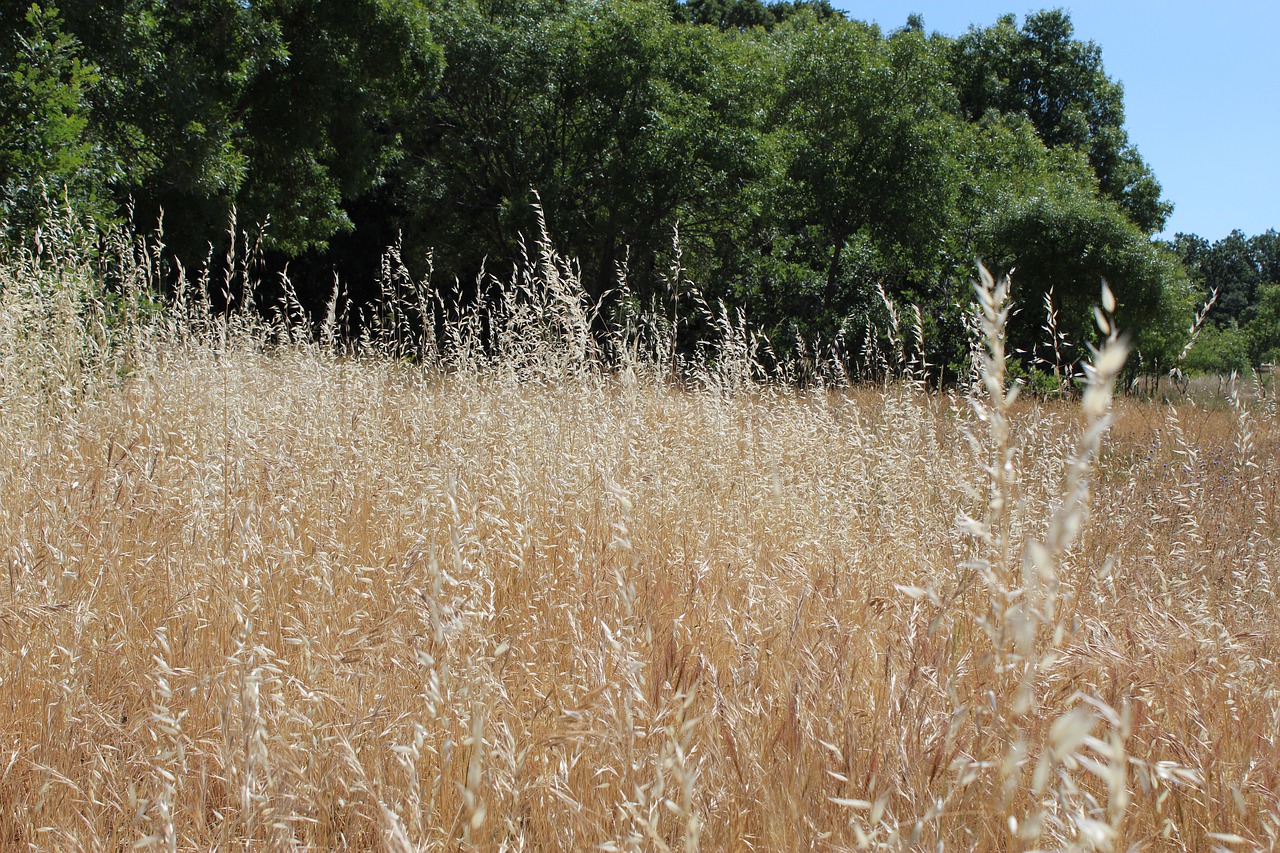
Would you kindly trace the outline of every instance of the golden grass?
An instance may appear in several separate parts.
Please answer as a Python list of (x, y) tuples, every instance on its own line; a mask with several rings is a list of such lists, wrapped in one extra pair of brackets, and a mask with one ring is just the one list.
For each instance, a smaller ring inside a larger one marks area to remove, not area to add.
[[(338, 356), (311, 345), (264, 348), (254, 335), (191, 337), (140, 324), (121, 345), (66, 288), (19, 286), (38, 273), (11, 265), (0, 294), (0, 813), (0, 846), (56, 849), (170, 848), (791, 849), (1275, 849), (1280, 825), (1279, 433), (1273, 396), (1234, 407), (1172, 407), (1122, 400), (1089, 481), (1081, 533), (1044, 553), (1080, 432), (1095, 423), (1070, 402), (1013, 404), (923, 392), (909, 382), (849, 390), (672, 386), (640, 369), (609, 377), (586, 369), (528, 379), (496, 367), (442, 372), (385, 359)], [(1002, 411), (1009, 425), (1008, 475), (983, 470), (1000, 452), (986, 426)], [(1011, 501), (993, 516), (990, 499), (1004, 487)]]

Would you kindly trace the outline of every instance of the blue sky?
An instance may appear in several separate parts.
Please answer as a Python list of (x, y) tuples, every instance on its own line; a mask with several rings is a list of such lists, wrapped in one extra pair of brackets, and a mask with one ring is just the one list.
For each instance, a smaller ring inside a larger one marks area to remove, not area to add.
[(972, 23), (989, 26), (1004, 12), (1016, 13), (1020, 24), (1028, 11), (1057, 5), (1070, 11), (1077, 38), (1095, 41), (1101, 48), (1107, 73), (1124, 84), (1128, 134), (1163, 185), (1164, 195), (1176, 206), (1165, 233), (1191, 232), (1215, 241), (1237, 227), (1250, 236), (1280, 226), (1280, 0), (1164, 0), (1097, 0), (1036, 4), (1021, 0), (834, 0), (850, 17), (879, 23), (886, 31), (902, 26), (911, 12), (923, 14), (926, 30), (958, 35)]

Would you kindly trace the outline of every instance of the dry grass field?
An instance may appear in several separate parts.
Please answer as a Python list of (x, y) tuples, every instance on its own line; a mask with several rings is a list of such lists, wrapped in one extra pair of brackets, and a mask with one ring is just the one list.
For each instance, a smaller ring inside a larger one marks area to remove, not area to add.
[(605, 374), (584, 363), (570, 300), (545, 280), (520, 326), (532, 342), (520, 361), (463, 360), (443, 368), (280, 341), (248, 323), (199, 329), (94, 300), (87, 262), (17, 259), (0, 274), (0, 848), (31, 849), (749, 850), (1271, 850), (1280, 846), (1280, 434), (1274, 392), (1239, 393), (1235, 404), (1167, 406), (1109, 397), (1119, 349), (1106, 349), (1084, 400), (1007, 402), (999, 357), (1000, 291), (988, 287), (986, 386), (970, 394), (927, 392), (908, 380), (851, 388), (746, 383), (727, 355), (700, 376), (676, 385), (644, 358)]

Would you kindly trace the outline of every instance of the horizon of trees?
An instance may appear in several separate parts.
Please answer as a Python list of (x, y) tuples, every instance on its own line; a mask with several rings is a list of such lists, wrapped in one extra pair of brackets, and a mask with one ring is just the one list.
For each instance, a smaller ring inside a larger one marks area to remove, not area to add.
[(668, 299), (677, 229), (683, 280), (699, 286), (703, 300), (739, 308), (783, 348), (797, 337), (872, 347), (884, 315), (880, 294), (920, 308), (930, 362), (958, 366), (965, 354), (964, 314), (977, 257), (999, 273), (1017, 267), (1012, 343), (1030, 363), (1043, 350), (1046, 296), (1074, 359), (1093, 336), (1091, 307), (1104, 277), (1118, 296), (1117, 321), (1135, 333), (1136, 368), (1156, 373), (1175, 365), (1198, 301), (1218, 287), (1206, 352), (1255, 365), (1275, 352), (1276, 236), (1157, 239), (1170, 211), (1158, 182), (1124, 131), (1123, 89), (1106, 75), (1097, 44), (1079, 41), (1062, 9), (1007, 16), (955, 38), (928, 32), (917, 15), (892, 32), (842, 16), (826, 0), (347, 0), (46, 0), (0, 22), (0, 220), (11, 243), (38, 226), (52, 196), (101, 221), (126, 220), (145, 232), (163, 216), (167, 249), (189, 269), (224, 254), (232, 213), (255, 233), (265, 283), (287, 268), (303, 304), (316, 311), (331, 294), (335, 271), (355, 302), (376, 297), (383, 253), (394, 244), (412, 273), (450, 291), (486, 272), (503, 279), (546, 220), (557, 248), (577, 261), (589, 297), (617, 301), (619, 277), (641, 305)]
[(1233, 370), (1244, 373), (1256, 365), (1280, 363), (1280, 233), (1273, 229), (1251, 237), (1238, 230), (1213, 243), (1195, 235), (1177, 234), (1170, 245), (1188, 271), (1192, 281), (1201, 291), (1217, 293), (1216, 300), (1198, 340), (1187, 360), (1189, 368), (1196, 371), (1225, 373)]

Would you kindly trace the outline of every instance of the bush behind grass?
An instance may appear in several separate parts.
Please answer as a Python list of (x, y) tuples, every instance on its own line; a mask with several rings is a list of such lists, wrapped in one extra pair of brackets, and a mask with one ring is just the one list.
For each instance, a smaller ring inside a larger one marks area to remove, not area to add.
[(636, 315), (615, 324), (616, 370), (601, 370), (574, 271), (543, 243), (494, 316), (457, 318), (440, 356), (404, 360), (394, 304), (351, 351), (291, 327), (287, 303), (273, 324), (184, 302), (161, 313), (143, 310), (149, 251), (117, 251), (114, 276), (125, 307), (108, 323), (99, 255), (77, 253), (71, 241), (5, 262), (0, 277), (0, 710), (5, 720), (0, 845), (66, 848), (388, 847), (394, 849), (789, 849), (1274, 848), (1280, 829), (1280, 691), (1275, 674), (1280, 457), (1274, 395), (1215, 409), (1110, 400), (1124, 345), (1111, 334), (1080, 401), (1015, 399), (1003, 359), (1008, 282), (981, 281), (972, 391), (931, 394), (907, 352), (894, 381), (845, 387), (814, 362), (771, 372), (746, 323), (721, 315), (722, 341), (699, 359), (680, 355), (660, 317)]

